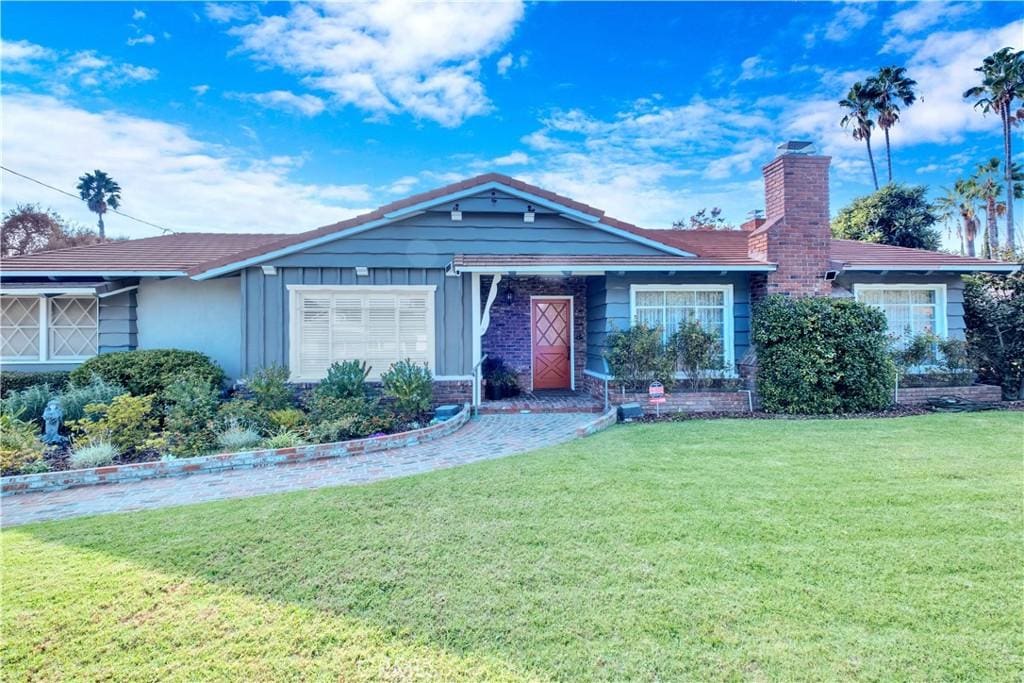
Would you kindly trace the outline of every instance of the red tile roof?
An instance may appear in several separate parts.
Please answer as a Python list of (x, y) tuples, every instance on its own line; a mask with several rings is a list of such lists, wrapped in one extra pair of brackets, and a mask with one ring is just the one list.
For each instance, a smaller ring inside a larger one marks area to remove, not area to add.
[(684, 257), (669, 255), (501, 255), (476, 254), (456, 254), (452, 264), (457, 268), (493, 268), (512, 269), (519, 267), (550, 266), (555, 267), (566, 266), (583, 269), (590, 267), (604, 268), (625, 267), (647, 267), (658, 270), (689, 269), (699, 268), (714, 269), (733, 267), (753, 267), (761, 269), (772, 269), (771, 264), (749, 259), (726, 259), (694, 257)]
[(883, 268), (887, 266), (901, 266), (953, 270), (957, 268), (980, 269), (991, 267), (1005, 269), (1013, 264), (986, 259), (967, 257), (946, 253), (869, 243), (851, 240), (833, 239), (831, 243), (830, 258), (840, 269), (849, 268)]
[(282, 239), (280, 234), (178, 233), (170, 235), (132, 240), (114, 241), (91, 245), (43, 252), (22, 256), (8, 257), (0, 260), (0, 270), (5, 273), (28, 272), (179, 272), (184, 272), (205, 261), (221, 258), (247, 248), (257, 248)]

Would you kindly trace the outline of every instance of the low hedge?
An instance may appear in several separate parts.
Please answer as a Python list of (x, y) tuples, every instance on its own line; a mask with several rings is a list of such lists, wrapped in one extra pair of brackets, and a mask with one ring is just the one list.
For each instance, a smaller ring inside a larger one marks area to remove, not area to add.
[(754, 310), (753, 339), (757, 349), (757, 385), (764, 409), (770, 412), (797, 414), (862, 413), (883, 410), (892, 403), (895, 378), (895, 365), (888, 351), (886, 318), (882, 312), (853, 300), (816, 297), (793, 299), (773, 295), (758, 304)]
[(54, 390), (58, 392), (65, 388), (70, 383), (70, 371), (27, 372), (6, 370), (0, 372), (0, 397), (5, 397), (12, 392), (21, 391), (31, 386), (38, 385), (48, 385)]
[(224, 371), (211, 359), (201, 352), (173, 349), (155, 349), (111, 353), (99, 355), (89, 359), (71, 373), (71, 382), (85, 386), (95, 374), (107, 381), (122, 386), (133, 396), (155, 395), (162, 396), (168, 386), (182, 377), (189, 376), (208, 382), (216, 387), (220, 387), (225, 379)]

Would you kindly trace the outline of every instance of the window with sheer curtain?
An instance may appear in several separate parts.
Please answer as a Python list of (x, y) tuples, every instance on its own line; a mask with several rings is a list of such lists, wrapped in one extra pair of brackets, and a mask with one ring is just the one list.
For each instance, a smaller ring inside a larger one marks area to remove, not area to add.
[(855, 296), (858, 301), (880, 309), (885, 315), (889, 332), (896, 339), (898, 344), (906, 344), (916, 335), (930, 333), (945, 337), (946, 331), (945, 298), (946, 292), (945, 285), (855, 285)]
[(726, 367), (733, 367), (732, 314), (732, 286), (690, 285), (634, 285), (631, 289), (632, 317), (634, 323), (661, 328), (664, 340), (678, 329), (679, 325), (688, 320), (696, 320), (703, 329), (716, 335), (720, 340)]
[(434, 367), (434, 306), (435, 286), (369, 287), (341, 286), (291, 286), (291, 374), (296, 381), (317, 381), (323, 378), (332, 363), (348, 360), (365, 361), (371, 368), (369, 379), (377, 379), (397, 360), (408, 359)]
[(96, 297), (46, 296), (2, 296), (0, 300), (0, 356), (6, 362), (77, 361), (97, 354), (98, 336), (98, 306)]

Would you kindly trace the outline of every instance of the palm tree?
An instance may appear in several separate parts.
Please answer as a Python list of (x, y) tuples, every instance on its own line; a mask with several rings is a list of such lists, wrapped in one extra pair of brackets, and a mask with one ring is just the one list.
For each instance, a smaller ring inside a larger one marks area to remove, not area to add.
[(981, 66), (974, 69), (982, 75), (982, 83), (967, 90), (962, 95), (966, 98), (976, 98), (975, 107), (980, 109), (985, 113), (994, 112), (999, 114), (1003, 127), (1004, 178), (1007, 224), (1006, 246), (1011, 251), (1015, 246), (1015, 240), (1013, 216), (1013, 204), (1014, 196), (1012, 173), (1011, 127), (1017, 119), (1024, 119), (1024, 110), (1013, 113), (1014, 100), (1024, 97), (1024, 50), (1015, 50), (1010, 47), (1005, 47), (985, 58)]
[(999, 247), (997, 218), (1009, 213), (1009, 205), (1005, 202), (1000, 202), (998, 198), (1003, 191), (1003, 178), (1009, 176), (1011, 184), (1011, 189), (1007, 196), (1018, 199), (1024, 197), (1024, 176), (1019, 165), (1015, 164), (1010, 168), (1008, 173), (1001, 171), (1001, 161), (994, 157), (987, 162), (979, 165), (974, 176), (970, 180), (974, 195), (979, 201), (983, 202), (986, 215), (986, 257), (993, 258), (998, 255)]
[(906, 71), (904, 67), (891, 66), (880, 68), (876, 75), (866, 80), (866, 84), (875, 95), (873, 106), (878, 115), (878, 126), (884, 131), (888, 174), (888, 182), (893, 182), (893, 178), (890, 143), (890, 128), (898, 122), (901, 113), (900, 104), (910, 107), (916, 100), (915, 81), (906, 76)]
[(943, 188), (944, 194), (936, 201), (936, 206), (947, 226), (953, 225), (960, 242), (960, 251), (961, 255), (975, 256), (975, 240), (978, 227), (975, 202), (968, 186), (968, 181), (962, 179), (957, 181), (952, 188)]
[(98, 169), (91, 173), (87, 173), (80, 177), (77, 187), (81, 198), (87, 202), (89, 210), (98, 214), (98, 227), (100, 239), (105, 239), (105, 228), (102, 215), (109, 209), (115, 210), (119, 208), (121, 187), (109, 175)]
[(846, 97), (839, 101), (839, 106), (848, 112), (840, 120), (840, 125), (845, 128), (851, 126), (854, 139), (865, 141), (875, 190), (879, 189), (876, 170), (870, 141), (872, 129), (875, 125), (871, 115), (875, 99), (874, 91), (868, 86), (860, 82), (856, 82), (850, 89)]

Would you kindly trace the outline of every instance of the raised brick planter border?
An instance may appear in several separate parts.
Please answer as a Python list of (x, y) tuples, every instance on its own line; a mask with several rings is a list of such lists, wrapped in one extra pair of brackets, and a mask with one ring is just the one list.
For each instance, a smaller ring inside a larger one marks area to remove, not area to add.
[(577, 437), (583, 437), (591, 435), (604, 430), (617, 423), (617, 409), (612, 406), (609, 410), (595, 419), (577, 428), (576, 433)]
[[(719, 413), (750, 413), (752, 404), (754, 409), (758, 408), (759, 402), (756, 394), (743, 389), (738, 391), (706, 391), (698, 392), (676, 391), (665, 394), (666, 402), (661, 404), (660, 413), (675, 412), (698, 413), (712, 412)], [(648, 392), (623, 392), (612, 382), (609, 386), (608, 402), (615, 407), (624, 403), (639, 403), (647, 414), (655, 414), (658, 410), (655, 405), (650, 403)], [(585, 388), (595, 399), (604, 402), (604, 382), (588, 374)]]
[(153, 462), (106, 466), (95, 468), (13, 476), (0, 478), (0, 496), (25, 493), (54, 491), (84, 486), (98, 485), (239, 469), (248, 469), (331, 458), (340, 458), (415, 445), (447, 436), (457, 431), (469, 420), (471, 412), (467, 404), (450, 420), (423, 428), (390, 435), (332, 443), (280, 449), (265, 449)]
[(1000, 386), (976, 384), (971, 386), (954, 386), (918, 387), (898, 388), (898, 403), (908, 405), (924, 404), (928, 399), (944, 396), (949, 396), (983, 402), (1000, 402), (1002, 398), (1002, 392)]

